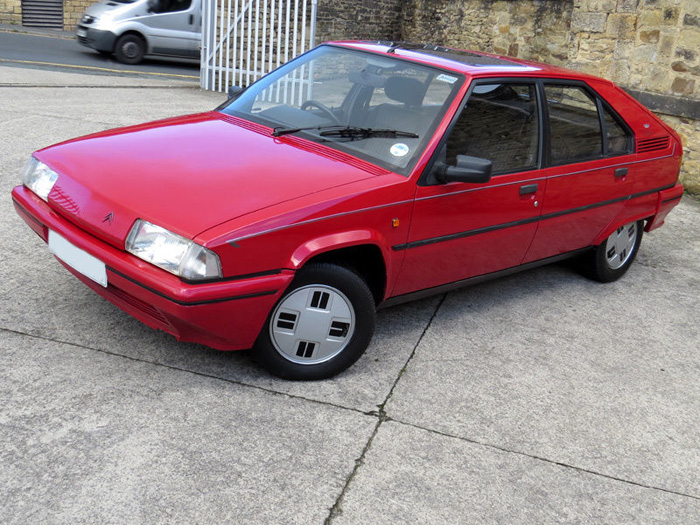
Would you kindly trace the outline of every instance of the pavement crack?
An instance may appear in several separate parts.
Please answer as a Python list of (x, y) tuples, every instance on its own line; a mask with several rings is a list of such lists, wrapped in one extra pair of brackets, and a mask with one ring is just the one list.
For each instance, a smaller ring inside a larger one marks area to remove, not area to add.
[(324, 522), (324, 525), (330, 525), (336, 517), (342, 514), (342, 505), (351, 485), (359, 470), (365, 463), (365, 459), (380, 428), (384, 422), (393, 421), (385, 412), (385, 406), (393, 395), (395, 389), (410, 363), (414, 357), (418, 348), (445, 300), (447, 294), (443, 294), (420, 336), (416, 342), (411, 353), (396, 378), (383, 402), (379, 405), (377, 410), (364, 413), (367, 415), (379, 418), (373, 432), (364, 447), (359, 457), (355, 461), (354, 468), (347, 478), (342, 490), (329, 512), (328, 516)]
[(22, 336), (29, 337), (40, 340), (65, 345), (84, 350), (98, 352), (109, 356), (126, 359), (133, 362), (146, 364), (163, 368), (178, 372), (186, 373), (235, 385), (291, 399), (299, 400), (351, 412), (365, 416), (377, 417), (377, 416), (357, 408), (350, 407), (297, 395), (231, 379), (184, 368), (117, 353), (76, 343), (23, 332), (2, 327), (0, 327), (0, 331)]
[(433, 429), (426, 428), (416, 424), (410, 423), (393, 418), (386, 417), (385, 420), (389, 420), (398, 424), (424, 431), (436, 435), (461, 441), (505, 453), (517, 455), (519, 456), (583, 473), (642, 488), (688, 498), (700, 501), (700, 496), (681, 492), (635, 481), (619, 477), (555, 460), (529, 453), (511, 449), (501, 446)]

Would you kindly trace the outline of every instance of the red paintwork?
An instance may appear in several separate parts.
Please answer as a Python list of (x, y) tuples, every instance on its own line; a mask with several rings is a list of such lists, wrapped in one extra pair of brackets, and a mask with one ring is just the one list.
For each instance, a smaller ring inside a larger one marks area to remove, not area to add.
[[(408, 178), (292, 134), (273, 139), (270, 128), (212, 112), (104, 132), (43, 149), (35, 156), (61, 174), (47, 204), (21, 185), (12, 191), (19, 215), (46, 241), (48, 227), (107, 264), (109, 287), (104, 288), (77, 274), (91, 288), (148, 325), (169, 332), (181, 340), (198, 342), (220, 349), (248, 348), (253, 344), (270, 311), (293, 278), (293, 273), (317, 255), (347, 247), (373, 245), (381, 253), (386, 271), (383, 300), (600, 244), (614, 229), (633, 220), (648, 219), (647, 231), (659, 227), (683, 190), (677, 183), (681, 152), (680, 139), (670, 128), (610, 82), (554, 67), (511, 59), (527, 68), (518, 72), (497, 66), (478, 68), (397, 48), (396, 56), (461, 72), (469, 79), (508, 76), (583, 80), (623, 116), (638, 140), (669, 134), (668, 149), (498, 176), (486, 184), (416, 185), (468, 89), (467, 81)], [(191, 285), (123, 251), (126, 237), (136, 218), (146, 219), (214, 250), (221, 259), (225, 281)], [(396, 249), (403, 244), (520, 221), (527, 223), (409, 249)], [(353, 42), (338, 44), (384, 54), (387, 46)], [(537, 193), (520, 196), (519, 187), (536, 182)], [(615, 180), (614, 169), (627, 166), (629, 175)], [(540, 220), (536, 219), (583, 207), (588, 209)], [(115, 215), (111, 224), (103, 219), (111, 212)], [(607, 205), (588, 206), (616, 199)]]

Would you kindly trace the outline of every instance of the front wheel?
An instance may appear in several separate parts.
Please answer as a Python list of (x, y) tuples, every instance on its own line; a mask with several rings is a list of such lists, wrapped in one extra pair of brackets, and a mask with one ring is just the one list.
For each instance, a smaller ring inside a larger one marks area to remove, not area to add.
[(628, 270), (635, 258), (639, 248), (643, 232), (643, 221), (635, 221), (618, 228), (602, 243), (591, 252), (586, 262), (586, 273), (593, 279), (602, 282), (611, 282), (620, 278)]
[(289, 288), (273, 309), (256, 342), (256, 351), (258, 358), (271, 373), (282, 378), (296, 380), (313, 380), (331, 377), (350, 367), (364, 353), (373, 335), (376, 315), (373, 296), (364, 280), (350, 269), (332, 264), (312, 264), (299, 271)]
[(140, 63), (145, 55), (146, 47), (144, 40), (140, 37), (134, 34), (128, 34), (122, 36), (116, 41), (114, 54), (117, 60), (122, 63), (132, 65)]

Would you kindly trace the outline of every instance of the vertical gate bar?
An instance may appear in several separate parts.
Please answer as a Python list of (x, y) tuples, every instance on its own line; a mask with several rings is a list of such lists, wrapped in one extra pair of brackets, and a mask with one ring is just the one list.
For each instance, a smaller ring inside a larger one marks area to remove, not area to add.
[(256, 0), (255, 13), (255, 41), (254, 46), (253, 69), (253, 81), (257, 81), (258, 69), (258, 63), (259, 41), (259, 27), (260, 5), (260, 0)]
[(264, 0), (263, 8), (262, 27), (261, 48), (261, 62), (260, 75), (263, 76), (266, 74), (266, 63), (267, 55), (266, 51), (267, 37), (267, 27), (268, 5), (268, 0)]
[(226, 0), (226, 36), (226, 58), (225, 81), (225, 88), (227, 91), (230, 84), (230, 52), (231, 42), (230, 38), (231, 34), (231, 0)]
[(248, 3), (247, 10), (248, 17), (247, 24), (247, 39), (246, 62), (245, 66), (246, 70), (246, 75), (245, 88), (250, 84), (250, 77), (251, 55), (252, 33), (253, 28), (252, 23), (252, 0)]
[(245, 36), (245, 4), (244, 0), (241, 0), (240, 24), (239, 29), (240, 29), (239, 42), (239, 67), (238, 76), (239, 74), (238, 86), (242, 87), (244, 86), (243, 79), (243, 66), (244, 58)]
[(309, 38), (310, 42), (309, 47), (311, 48), (315, 47), (316, 24), (317, 10), (317, 4), (318, 0), (311, 0), (312, 4), (311, 5), (311, 14), (310, 33)]
[(210, 8), (208, 13), (209, 17), (209, 24), (211, 39), (210, 38), (211, 46), (208, 61), (210, 65), (209, 72), (209, 81), (210, 89), (214, 91), (216, 73), (215, 68), (216, 46), (217, 39), (216, 34), (215, 20), (216, 16), (216, 0), (210, 0)]
[(234, 9), (233, 38), (232, 47), (233, 55), (231, 64), (232, 68), (232, 85), (240, 85), (236, 78), (237, 65), (238, 53), (238, 30), (239, 22), (238, 18), (239, 14), (239, 0), (235, 0)]
[[(217, 3), (217, 11), (215, 15), (215, 19), (217, 28), (220, 28), (219, 33), (219, 40), (220, 44), (223, 44), (223, 37), (222, 39), (223, 29), (222, 20), (224, 9), (223, 11), (224, 0), (219, 0)], [(217, 78), (218, 92), (222, 91), (222, 72), (223, 54), (223, 50), (219, 44), (217, 53), (218, 57), (218, 65), (217, 69), (218, 73)]]
[[(293, 39), (293, 51), (292, 58), (297, 57), (298, 47), (297, 43), (299, 35), (298, 27), (299, 7), (299, 0), (295, 0), (294, 5)], [(296, 93), (297, 85), (301, 80), (297, 76), (297, 72), (296, 69), (293, 75), (292, 94), (292, 104)], [(301, 105), (301, 89), (299, 89), (299, 100), (298, 104)]]
[(206, 16), (208, 0), (202, 0), (202, 26), (200, 42), (200, 47), (201, 51), (200, 58), (200, 87), (204, 89), (209, 89), (207, 81), (207, 64), (208, 44), (207, 46), (208, 33), (206, 25)]
[[(287, 0), (286, 4), (285, 23), (285, 33), (284, 50), (285, 56), (284, 63), (288, 62), (289, 58), (289, 38), (290, 20), (291, 4), (291, 0)], [(289, 80), (287, 76), (284, 86), (284, 97), (283, 102), (288, 103), (288, 98)]]

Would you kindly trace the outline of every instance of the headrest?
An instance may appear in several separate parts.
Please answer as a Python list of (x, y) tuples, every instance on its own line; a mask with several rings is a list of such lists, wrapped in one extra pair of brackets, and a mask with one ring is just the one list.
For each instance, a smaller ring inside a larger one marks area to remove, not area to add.
[(427, 87), (422, 83), (415, 79), (406, 77), (392, 76), (387, 79), (384, 87), (386, 96), (393, 100), (401, 102), (409, 106), (421, 106)]

